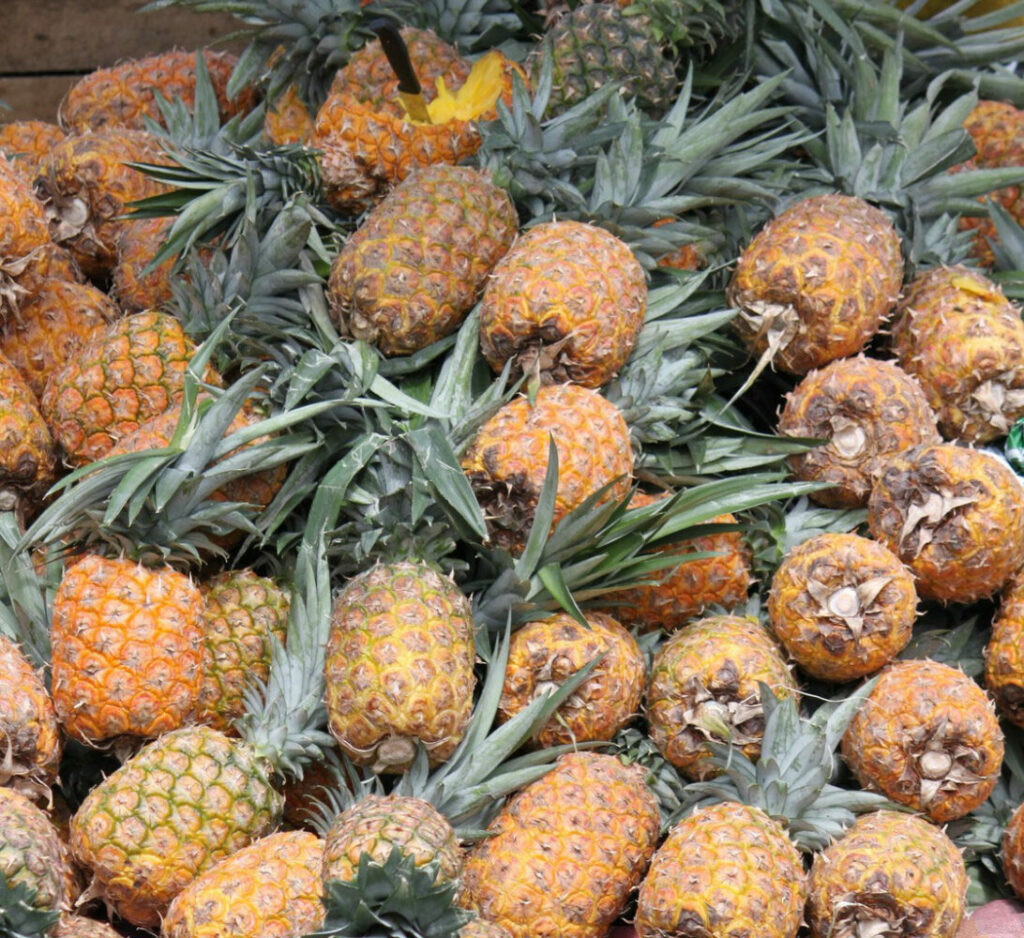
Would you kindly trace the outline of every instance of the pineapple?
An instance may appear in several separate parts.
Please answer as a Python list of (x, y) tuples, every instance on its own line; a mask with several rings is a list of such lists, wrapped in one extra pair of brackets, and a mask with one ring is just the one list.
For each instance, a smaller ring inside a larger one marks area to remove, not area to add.
[(19, 509), (25, 512), (33, 509), (56, 477), (56, 452), (53, 439), (41, 413), (39, 403), (18, 370), (4, 355), (0, 352), (0, 510), (7, 511)]
[(100, 921), (80, 915), (63, 915), (52, 932), (52, 938), (120, 938), (120, 934), (112, 926)]
[(985, 685), (995, 702), (1000, 715), (1014, 725), (1024, 727), (1024, 663), (1020, 638), (1022, 621), (1024, 616), (1024, 570), (1018, 569), (1005, 584), (999, 599), (998, 608), (992, 622), (991, 636), (985, 651)]
[(872, 537), (889, 547), (914, 573), (920, 597), (948, 602), (968, 602), (990, 595), (1000, 588), (1019, 565), (1024, 542), (1024, 489), (1010, 468), (991, 453), (947, 443), (915, 446), (882, 462), (868, 503), (868, 523)]
[(517, 794), (488, 827), (489, 836), (466, 854), (459, 883), (458, 903), (481, 917), (504, 927), (515, 938), (598, 938), (606, 934), (644, 872), (655, 847), (659, 828), (658, 805), (645, 780), (646, 771), (639, 766), (623, 764), (616, 756), (593, 752), (580, 752), (563, 755), (552, 770)]
[(767, 938), (795, 938), (802, 918), (807, 881), (800, 854), (781, 824), (757, 807), (731, 802), (723, 802), (700, 809), (674, 826), (653, 857), (650, 869), (640, 886), (635, 922), (638, 938), (699, 935), (714, 938), (755, 934)]
[(487, 922), (479, 918), (475, 918), (461, 927), (458, 932), (456, 938), (512, 938), (512, 934), (504, 927), (495, 923)]
[(1003, 736), (990, 699), (976, 683), (956, 668), (930, 660), (908, 659), (891, 663), (881, 674), (876, 685), (851, 722), (842, 740), (842, 755), (862, 785), (926, 815), (931, 820), (941, 824), (968, 814), (986, 800), (999, 778), (1004, 748)]
[[(708, 555), (692, 558), (684, 557), (677, 567), (657, 572), (652, 581), (629, 589), (607, 593), (601, 600), (611, 614), (628, 626), (650, 631), (659, 628), (667, 632), (674, 631), (712, 606), (730, 610), (745, 603), (752, 580), (749, 555), (740, 530), (728, 530), (691, 538), (685, 542), (686, 553)], [(651, 495), (637, 490), (630, 502), (630, 508), (639, 508), (670, 497), (670, 493)], [(737, 525), (737, 519), (730, 513), (711, 518), (707, 524)], [(678, 550), (683, 544), (670, 544), (661, 550)]]
[(264, 134), (271, 143), (279, 146), (299, 144), (306, 144), (313, 127), (313, 120), (295, 85), (291, 85), (267, 108), (264, 123)]
[(92, 278), (102, 278), (113, 268), (117, 258), (117, 241), (128, 222), (123, 216), (129, 203), (161, 193), (165, 187), (150, 176), (125, 164), (130, 162), (167, 163), (159, 138), (145, 131), (114, 129), (71, 135), (52, 149), (41, 165), (35, 184), (35, 189), (46, 210), (52, 240), (69, 249), (85, 273)]
[(892, 329), (891, 344), (900, 366), (918, 379), (937, 417), (940, 430), (947, 439), (981, 443), (1006, 435), (1014, 421), (1024, 415), (1024, 323), (1019, 310), (1007, 300), (1000, 288), (986, 277), (960, 266), (927, 270), (908, 284)]
[(800, 376), (829, 362), (861, 351), (893, 309), (902, 283), (903, 270), (900, 237), (885, 214), (860, 198), (832, 193), (800, 200), (767, 224), (743, 250), (726, 292), (729, 303), (739, 311), (732, 323), (738, 335), (755, 354), (769, 356), (775, 367)]
[(111, 274), (111, 294), (126, 313), (163, 307), (172, 300), (173, 259), (168, 259), (150, 270), (150, 264), (166, 240), (173, 221), (161, 217), (141, 219), (131, 219), (124, 225), (116, 243), (116, 259)]
[[(193, 107), (196, 85), (196, 53), (175, 50), (141, 58), (128, 60), (111, 67), (92, 71), (74, 83), (65, 96), (60, 108), (60, 120), (63, 127), (75, 134), (122, 128), (147, 130), (146, 118), (161, 123), (161, 114), (157, 105), (157, 93), (168, 100), (179, 99), (189, 107)], [(221, 116), (225, 121), (232, 116), (252, 110), (256, 103), (255, 89), (247, 88), (230, 98), (225, 90), (238, 59), (230, 52), (205, 50), (202, 55), (216, 94)]]
[(834, 361), (808, 373), (786, 397), (777, 428), (780, 435), (821, 439), (826, 443), (791, 456), (787, 462), (793, 479), (829, 483), (829, 487), (809, 493), (817, 503), (834, 508), (865, 508), (876, 471), (882, 461), (915, 445), (941, 443), (936, 417), (918, 381), (894, 363), (859, 355)]
[(604, 229), (574, 221), (552, 221), (530, 228), (498, 263), (483, 295), (480, 317), (481, 349), (490, 366), (499, 373), (510, 359), (513, 374), (540, 375), (543, 381), (555, 383), (571, 381), (593, 389), (607, 383), (622, 367), (636, 343), (646, 313), (647, 287), (644, 270), (626, 243)]
[(52, 643), (54, 708), (68, 736), (93, 745), (123, 736), (154, 737), (183, 725), (195, 716), (203, 674), (203, 598), (198, 588), (183, 574), (169, 568), (151, 569), (126, 559), (108, 559), (89, 553), (66, 570), (54, 600)]
[(815, 857), (810, 871), (806, 916), (812, 938), (856, 938), (863, 935), (911, 935), (923, 938), (955, 938), (964, 912), (968, 881), (963, 859), (956, 847), (944, 831), (919, 817), (884, 809), (861, 817), (843, 836)]
[(519, 552), (532, 525), (538, 499), (548, 467), (548, 454), (552, 439), (558, 458), (558, 480), (555, 504), (554, 524), (602, 487), (609, 487), (605, 498), (621, 499), (629, 490), (633, 453), (627, 426), (618, 408), (596, 392), (576, 385), (552, 385), (540, 387), (534, 398), (518, 397), (501, 407), (479, 430), (461, 461), (487, 518), (490, 538), (498, 547)]
[(38, 173), (38, 168), (51, 149), (64, 139), (65, 133), (59, 126), (40, 120), (25, 120), (11, 122), (0, 125), (0, 152), (10, 160), (13, 167), (30, 186)]
[(30, 187), (17, 172), (15, 166), (0, 155), (0, 215), (5, 221), (0, 233), (0, 321), (4, 321), (17, 311), (21, 303), (47, 271), (41, 269), (49, 258), (52, 247), (46, 214)]
[(434, 766), (450, 757), (465, 733), (472, 710), (475, 656), (472, 619), (468, 602), (455, 584), (426, 562), (408, 561), (378, 564), (351, 579), (335, 601), (326, 654), (326, 698), (330, 730), (346, 754), (357, 764), (370, 766), (376, 772), (402, 772), (411, 765), (418, 742), (425, 747)]
[(291, 594), (273, 579), (259, 576), (250, 569), (222, 572), (201, 583), (204, 652), (201, 684), (198, 695), (196, 720), (231, 734), (233, 722), (244, 714), (244, 690), (254, 679), (265, 683), (269, 676), (271, 641), (284, 641)]
[(106, 324), (120, 317), (120, 310), (111, 298), (92, 285), (48, 278), (20, 307), (18, 315), (7, 320), (0, 329), (0, 350), (19, 371), (36, 397), (41, 398), (50, 375), (62, 366), (93, 340)]
[(41, 678), (15, 642), (0, 633), (0, 735), (3, 757), (0, 761), (0, 785), (34, 797), (50, 798), (50, 786), (56, 782), (63, 745), (63, 741), (52, 699)]
[(891, 660), (909, 643), (917, 611), (917, 595), (912, 574), (892, 552), (882, 544), (853, 533), (821, 533), (794, 547), (781, 562), (772, 580), (767, 607), (773, 632), (802, 671), (813, 677), (831, 682), (846, 682), (872, 674)]
[(161, 938), (252, 938), (255, 934), (265, 938), (287, 938), (307, 934), (322, 923), (324, 915), (321, 878), (324, 844), (316, 835), (302, 831), (269, 834), (225, 858), (196, 878), (175, 897), (161, 923)]
[[(41, 401), (42, 411), (70, 463), (82, 466), (106, 455), (122, 437), (136, 430), (149, 419), (167, 411), (180, 401), (184, 391), (184, 375), (195, 349), (175, 317), (155, 311), (143, 311), (113, 322), (94, 337), (93, 341), (51, 376)], [(207, 371), (207, 381), (218, 381), (211, 369)]]
[(711, 742), (729, 741), (748, 758), (755, 759), (761, 748), (764, 723), (760, 685), (766, 685), (778, 697), (797, 697), (800, 692), (776, 644), (764, 627), (751, 617), (720, 615), (697, 619), (672, 634), (654, 655), (644, 700), (650, 736), (665, 758), (690, 779), (709, 778), (721, 771), (712, 758)]
[(1007, 880), (1017, 897), (1024, 897), (1024, 804), (1021, 804), (1014, 812), (1004, 831), (1002, 846), (1002, 855), (1003, 867)]
[(508, 250), (516, 234), (518, 219), (509, 196), (489, 179), (488, 174), (465, 167), (438, 165), (417, 170), (379, 203), (343, 247), (332, 265), (328, 295), (334, 317), (341, 332), (375, 344), (386, 355), (410, 354), (456, 330), (470, 310), (496, 262)]
[(499, 718), (503, 721), (522, 711), (528, 703), (547, 688), (558, 685), (590, 661), (600, 658), (592, 673), (546, 724), (537, 729), (532, 742), (543, 747), (599, 740), (609, 740), (638, 714), (646, 677), (646, 666), (642, 652), (633, 636), (609, 614), (589, 611), (585, 626), (565, 612), (529, 623), (514, 632), (511, 641), (508, 666), (500, 704)]

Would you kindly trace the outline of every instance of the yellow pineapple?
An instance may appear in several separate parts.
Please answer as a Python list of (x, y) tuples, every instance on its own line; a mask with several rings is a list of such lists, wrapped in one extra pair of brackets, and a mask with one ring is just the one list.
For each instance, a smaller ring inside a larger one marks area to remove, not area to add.
[(798, 697), (799, 690), (773, 638), (754, 618), (724, 615), (697, 619), (672, 634), (654, 655), (644, 700), (650, 736), (664, 757), (690, 779), (705, 779), (720, 773), (708, 742), (730, 743), (750, 759), (757, 759), (764, 730), (764, 714), (760, 686), (765, 683), (778, 698)]
[(174, 259), (170, 258), (153, 268), (149, 266), (164, 242), (174, 219), (161, 217), (142, 219), (131, 219), (124, 225), (116, 243), (116, 260), (111, 273), (111, 293), (125, 312), (159, 308), (171, 300), (173, 295), (171, 284), (173, 275)]
[(626, 423), (616, 406), (595, 391), (576, 385), (550, 385), (539, 388), (533, 400), (523, 395), (507, 403), (479, 428), (475, 438), (462, 458), (462, 465), (484, 510), (491, 539), (496, 545), (515, 552), (521, 550), (531, 527), (548, 465), (549, 441), (553, 438), (558, 457), (558, 479), (554, 518), (554, 524), (601, 487), (612, 484), (608, 497), (623, 498), (629, 490), (634, 455)]
[(602, 658), (591, 673), (546, 724), (538, 728), (533, 737), (534, 744), (544, 747), (567, 743), (610, 739), (637, 715), (645, 684), (646, 666), (642, 652), (633, 636), (609, 614), (588, 611), (586, 627), (566, 612), (528, 623), (514, 632), (511, 639), (508, 664), (500, 704), (499, 719), (506, 720), (520, 712), (537, 696), (555, 687), (592, 660)]
[(871, 674), (893, 659), (910, 641), (917, 612), (917, 595), (912, 574), (885, 545), (853, 533), (823, 533), (804, 541), (787, 554), (773, 576), (767, 606), (773, 632), (802, 671), (825, 681), (846, 682)]
[(980, 686), (956, 668), (933, 661), (908, 659), (891, 663), (881, 674), (874, 689), (858, 710), (842, 739), (842, 755), (863, 787), (880, 791), (892, 800), (921, 812), (939, 824), (964, 816), (984, 802), (998, 781), (1004, 750), (1003, 736), (991, 701)]
[(32, 293), (40, 278), (40, 266), (45, 265), (52, 247), (46, 213), (30, 187), (6, 158), (0, 155), (0, 218), (5, 219), (0, 231), (0, 321), (4, 321), (16, 312), (26, 296)]
[[(146, 130), (145, 117), (161, 123), (162, 117), (156, 102), (157, 92), (169, 101), (178, 98), (189, 107), (193, 107), (196, 87), (196, 52), (175, 50), (121, 62), (113, 66), (92, 71), (74, 83), (65, 96), (60, 108), (60, 123), (74, 134), (120, 127), (141, 130)], [(252, 109), (257, 101), (254, 89), (245, 88), (232, 98), (227, 97), (226, 86), (238, 59), (231, 52), (204, 50), (203, 56), (223, 120)]]
[(1002, 863), (1006, 878), (1017, 897), (1024, 897), (1024, 803), (1014, 811), (1005, 829), (1002, 842)]
[(508, 360), (513, 362), (512, 374), (539, 374), (545, 382), (574, 382), (591, 388), (606, 384), (622, 367), (636, 343), (646, 313), (647, 285), (644, 270), (626, 243), (604, 229), (574, 221), (549, 221), (528, 229), (496, 266), (482, 299), (480, 329), (482, 353), (494, 370), (500, 372)]
[(995, 701), (1001, 716), (1016, 726), (1024, 727), (1024, 646), (1021, 641), (1021, 635), (1024, 628), (1024, 572), (1019, 568), (1006, 583), (999, 598), (998, 608), (992, 622), (991, 635), (985, 653), (985, 685)]
[(646, 770), (637, 765), (626, 765), (614, 756), (593, 752), (579, 752), (562, 756), (552, 770), (516, 795), (489, 826), (488, 837), (472, 848), (464, 859), (457, 902), (486, 920), (503, 926), (515, 938), (600, 938), (605, 935), (643, 875), (655, 847), (660, 826), (656, 800), (645, 782)]
[(65, 133), (58, 125), (39, 120), (23, 120), (0, 124), (0, 154), (7, 156), (15, 170), (19, 172), (30, 186), (37, 175), (39, 165), (53, 147), (65, 138)]
[(32, 511), (56, 477), (56, 452), (53, 439), (40, 410), (39, 402), (20, 373), (4, 355), (0, 352), (0, 510)]
[(294, 85), (290, 85), (266, 111), (264, 123), (264, 133), (268, 140), (279, 146), (306, 143), (313, 128), (313, 119)]
[(792, 476), (798, 480), (830, 483), (830, 487), (810, 493), (810, 498), (823, 505), (836, 508), (865, 507), (879, 463), (890, 455), (904, 451), (914, 445), (941, 442), (936, 417), (918, 381), (894, 363), (861, 356), (840, 359), (808, 373), (787, 396), (776, 428), (782, 435), (826, 440), (823, 444), (789, 457), (788, 463)]
[(807, 883), (800, 854), (781, 825), (760, 808), (733, 802), (722, 802), (698, 810), (674, 826), (652, 859), (650, 869), (640, 886), (635, 922), (638, 938), (699, 935), (714, 938), (756, 934), (761, 938), (795, 938), (801, 922)]
[(52, 938), (120, 938), (120, 934), (110, 925), (96, 919), (86, 917), (82, 915), (69, 915), (62, 916), (52, 933)]
[(438, 165), (418, 169), (378, 204), (342, 248), (331, 268), (328, 295), (335, 320), (342, 332), (375, 344), (387, 355), (409, 354), (457, 329), (475, 302), (493, 267), (514, 241), (519, 220), (508, 194), (493, 183), (487, 174), (465, 167)]
[(860, 352), (879, 329), (896, 302), (902, 282), (903, 268), (899, 235), (885, 214), (861, 199), (833, 193), (801, 200), (768, 223), (742, 252), (727, 291), (728, 301), (739, 311), (732, 323), (738, 335), (756, 355), (769, 353), (774, 366), (787, 372), (802, 375), (831, 361)]
[(872, 537), (888, 546), (915, 574), (917, 593), (923, 598), (951, 602), (970, 602), (996, 592), (1017, 568), (1024, 546), (1024, 490), (1014, 472), (995, 456), (982, 450), (945, 443), (913, 447), (882, 462), (868, 504), (868, 523)]
[(448, 758), (462, 739), (471, 715), (474, 683), (474, 632), (468, 601), (452, 581), (423, 561), (380, 563), (351, 579), (335, 601), (326, 652), (326, 701), (330, 730), (345, 753), (357, 764), (370, 766), (375, 772), (401, 772), (409, 767), (420, 742), (426, 749), (433, 766)]
[(806, 915), (812, 938), (855, 938), (862, 935), (911, 935), (923, 938), (952, 938), (956, 935), (965, 909), (968, 879), (961, 853), (943, 830), (919, 817), (884, 809), (861, 817), (843, 836), (814, 858), (810, 874)]
[(324, 842), (313, 834), (301, 831), (269, 834), (225, 858), (196, 878), (175, 897), (161, 923), (161, 938), (290, 938), (306, 934), (320, 926), (324, 915), (321, 878)]
[(892, 348), (901, 367), (917, 378), (937, 416), (940, 430), (947, 439), (982, 443), (1007, 434), (1012, 424), (1024, 414), (1024, 326), (1020, 312), (993, 281), (963, 266), (927, 270), (908, 284), (891, 331)]
[(151, 569), (126, 559), (107, 559), (90, 553), (67, 569), (55, 597), (51, 634), (53, 669), (53, 695), (56, 712), (67, 735), (91, 745), (123, 736), (152, 737), (179, 727), (194, 717), (203, 674), (203, 599), (198, 589), (185, 575), (170, 568)]

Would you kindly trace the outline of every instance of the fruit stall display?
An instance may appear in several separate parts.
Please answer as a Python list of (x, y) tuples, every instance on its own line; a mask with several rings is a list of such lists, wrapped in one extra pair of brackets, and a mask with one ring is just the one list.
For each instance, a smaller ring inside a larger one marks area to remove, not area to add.
[(1024, 890), (1024, 83), (1024, 3), (857, 0), (295, 0), (153, 0), (142, 10), (235, 16), (237, 48), (169, 51), (96, 70), (71, 84), (54, 119), (0, 124), (0, 936), (615, 938), (950, 938), (1015, 915)]

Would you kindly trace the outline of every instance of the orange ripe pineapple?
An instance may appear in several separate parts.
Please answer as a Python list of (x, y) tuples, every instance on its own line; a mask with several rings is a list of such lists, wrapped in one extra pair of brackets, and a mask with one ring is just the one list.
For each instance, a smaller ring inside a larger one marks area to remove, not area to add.
[(868, 502), (868, 523), (872, 537), (888, 546), (914, 573), (919, 596), (949, 602), (968, 602), (990, 595), (1000, 588), (1019, 565), (1024, 547), (1024, 490), (1014, 472), (995, 456), (984, 451), (949, 444), (919, 445), (892, 457), (882, 464)]
[(386, 355), (409, 354), (455, 331), (469, 312), (495, 264), (511, 246), (519, 225), (516, 211), (507, 193), (492, 182), (488, 173), (461, 166), (437, 165), (418, 169), (380, 202), (343, 246), (331, 268), (328, 296), (336, 323), (342, 332), (374, 344)]
[[(729, 609), (745, 603), (752, 578), (748, 551), (739, 530), (696, 537), (685, 542), (687, 553), (709, 553), (707, 557), (685, 560), (676, 567), (656, 572), (652, 583), (606, 594), (601, 600), (608, 603), (607, 610), (626, 625), (648, 631), (657, 628), (672, 632), (713, 605)], [(637, 491), (630, 502), (630, 508), (639, 508), (669, 497), (670, 493), (652, 495)], [(736, 518), (729, 513), (710, 519), (708, 524), (736, 524)], [(676, 544), (663, 549), (677, 551), (680, 545)]]
[(487, 517), (490, 537), (497, 546), (514, 551), (521, 550), (529, 533), (548, 465), (549, 439), (554, 439), (559, 467), (554, 524), (601, 487), (614, 482), (608, 497), (623, 498), (629, 490), (634, 455), (626, 422), (616, 406), (595, 391), (574, 384), (541, 386), (532, 402), (525, 396), (510, 401), (481, 426), (461, 461)]
[(159, 218), (133, 219), (126, 221), (116, 243), (116, 260), (111, 273), (111, 293), (124, 311), (137, 311), (161, 307), (173, 298), (171, 286), (174, 258), (169, 258), (155, 268), (148, 269), (151, 262), (164, 243), (168, 231), (173, 223), (173, 219)]
[(791, 475), (798, 480), (828, 482), (832, 487), (810, 493), (810, 498), (825, 506), (839, 508), (865, 507), (879, 463), (887, 457), (919, 444), (940, 442), (936, 417), (918, 381), (894, 363), (858, 356), (836, 360), (807, 374), (787, 397), (777, 425), (780, 435), (824, 439), (826, 443), (788, 458)]
[(1017, 897), (1024, 897), (1024, 803), (1014, 813), (1005, 829), (1002, 841), (1002, 854), (1003, 868), (1006, 878)]
[(292, 938), (317, 929), (324, 919), (321, 876), (324, 842), (315, 835), (301, 831), (271, 833), (225, 858), (196, 878), (175, 897), (161, 923), (161, 938)]
[(91, 285), (57, 280), (46, 280), (22, 305), (17, 316), (7, 320), (0, 329), (0, 349), (18, 369), (35, 395), (41, 399), (50, 375), (72, 358), (80, 350), (91, 342), (106, 324), (120, 317), (120, 310), (109, 296)]
[(567, 613), (557, 613), (551, 617), (531, 622), (513, 632), (498, 719), (508, 720), (527, 706), (537, 696), (560, 685), (588, 662), (604, 656), (591, 674), (534, 735), (533, 742), (542, 747), (595, 740), (609, 740), (637, 714), (644, 690), (646, 667), (643, 655), (634, 637), (610, 615), (598, 612), (588, 612), (586, 627)]
[(883, 671), (876, 686), (852, 719), (842, 740), (842, 755), (863, 787), (880, 791), (892, 800), (926, 814), (933, 822), (942, 823), (964, 816), (986, 800), (999, 778), (1004, 749), (1003, 736), (990, 699), (973, 680), (955, 668), (934, 661), (909, 659), (893, 662)]
[(824, 533), (808, 539), (789, 552), (774, 574), (767, 605), (773, 631), (796, 663), (805, 673), (825, 681), (846, 682), (871, 674), (893, 659), (910, 641), (916, 615), (917, 597), (912, 574), (885, 545), (851, 533)]
[(729, 938), (746, 935), (768, 938), (795, 938), (802, 918), (807, 883), (800, 854), (780, 824), (759, 808), (734, 802), (723, 802), (698, 810), (674, 826), (655, 854), (639, 892), (635, 923), (638, 938), (661, 938), (665, 936), (701, 936), (705, 938)]
[(111, 926), (96, 919), (86, 917), (82, 915), (63, 915), (52, 933), (52, 938), (121, 938), (120, 933)]
[(313, 129), (313, 118), (298, 93), (296, 87), (292, 84), (284, 92), (273, 104), (268, 106), (264, 122), (264, 134), (271, 143), (279, 146), (306, 143)]
[(1024, 414), (1024, 322), (1019, 309), (1009, 302), (997, 284), (963, 266), (927, 270), (908, 284), (892, 329), (892, 347), (900, 366), (918, 379), (938, 419), (944, 437), (969, 442), (986, 442), (1007, 434), (1013, 423)]
[(375, 772), (402, 772), (410, 766), (419, 741), (426, 748), (432, 766), (447, 760), (462, 739), (472, 712), (475, 658), (473, 625), (468, 601), (453, 582), (424, 561), (381, 563), (351, 579), (335, 600), (326, 651), (326, 702), (330, 730), (344, 751), (356, 764), (371, 766)]
[(199, 586), (205, 603), (202, 613), (204, 636), (203, 672), (196, 719), (229, 733), (233, 722), (245, 712), (243, 693), (245, 687), (255, 681), (266, 682), (270, 667), (270, 642), (274, 639), (284, 643), (291, 595), (272, 579), (259, 576), (250, 570), (223, 571)]
[[(184, 374), (194, 352), (194, 344), (185, 336), (179, 321), (173, 316), (153, 311), (145, 311), (124, 317), (110, 324), (87, 346), (51, 376), (41, 401), (43, 413), (70, 463), (82, 466), (106, 455), (122, 437), (136, 430), (149, 419), (165, 412), (181, 400), (184, 387)], [(216, 382), (220, 381), (210, 369), (205, 380)]]
[(3, 757), (0, 761), (0, 785), (17, 790), (32, 797), (42, 796), (48, 800), (50, 786), (56, 782), (63, 744), (53, 702), (43, 680), (15, 642), (0, 633), (0, 735)]
[(804, 198), (767, 224), (742, 252), (727, 291), (728, 302), (739, 310), (732, 324), (740, 337), (757, 356), (770, 350), (773, 364), (786, 372), (802, 375), (831, 361), (860, 352), (878, 330), (896, 302), (902, 282), (903, 268), (899, 235), (884, 213), (859, 198), (835, 194)]
[(480, 336), (483, 355), (494, 370), (500, 372), (508, 360), (513, 360), (513, 374), (538, 372), (546, 382), (575, 382), (588, 387), (599, 387), (611, 379), (624, 364), (636, 342), (646, 313), (647, 287), (645, 272), (626, 243), (602, 228), (569, 220), (543, 223), (527, 230), (496, 266), (485, 291), (481, 307)]
[(40, 499), (56, 478), (56, 453), (53, 439), (40, 411), (39, 403), (17, 368), (0, 352), (0, 510), (33, 509)]
[(914, 815), (884, 810), (861, 816), (846, 833), (814, 858), (810, 875), (806, 917), (812, 938), (855, 938), (862, 935), (911, 935), (923, 938), (953, 938), (957, 933), (965, 908), (968, 879), (961, 853), (943, 830)]
[(764, 717), (759, 685), (766, 684), (777, 698), (797, 697), (800, 692), (779, 650), (768, 632), (754, 618), (735, 616), (711, 616), (694, 621), (671, 635), (656, 653), (651, 665), (645, 701), (650, 737), (664, 757), (690, 779), (707, 779), (722, 771), (713, 760), (709, 742), (732, 743), (754, 762), (759, 756), (764, 729)]
[(480, 918), (476, 918), (461, 927), (457, 933), (457, 938), (512, 938), (511, 933), (502, 926), (495, 923), (487, 922)]
[(52, 239), (70, 250), (86, 274), (91, 277), (103, 277), (111, 270), (117, 260), (117, 240), (128, 223), (123, 217), (129, 203), (163, 192), (163, 185), (141, 171), (126, 166), (128, 162), (166, 163), (167, 159), (159, 138), (142, 130), (114, 129), (72, 135), (53, 148), (41, 166), (34, 187), (46, 209)]
[(0, 156), (0, 270), (0, 321), (4, 321), (16, 312), (38, 279), (38, 269), (52, 247), (46, 215), (43, 208), (30, 187), (6, 158)]
[[(96, 70), (79, 79), (68, 91), (60, 107), (60, 123), (75, 134), (119, 128), (146, 130), (145, 117), (162, 124), (162, 117), (156, 102), (157, 92), (169, 101), (179, 97), (190, 109), (194, 105), (196, 56), (194, 52), (175, 50), (141, 58), (128, 60), (111, 67)], [(231, 52), (204, 50), (203, 55), (223, 120), (252, 109), (256, 102), (255, 90), (245, 88), (233, 98), (227, 98), (226, 87), (237, 60)]]
[(997, 611), (993, 618), (991, 635), (985, 654), (985, 684), (993, 698), (1002, 717), (1015, 725), (1024, 728), (1024, 646), (1021, 641), (1021, 635), (1024, 628), (1024, 570), (1018, 569), (1006, 584), (1001, 594)]
[(551, 771), (525, 788), (510, 801), (488, 828), (489, 836), (472, 848), (464, 860), (457, 902), (486, 920), (501, 925), (515, 938), (602, 938), (624, 907), (632, 890), (642, 877), (656, 845), (660, 824), (657, 803), (646, 782), (646, 771), (638, 765), (626, 765), (614, 756), (593, 752), (578, 752), (562, 756)]
[(55, 597), (51, 635), (53, 666), (53, 700), (58, 717), (68, 735), (90, 745), (122, 736), (152, 737), (177, 728), (193, 717), (201, 685), (203, 653), (202, 595), (186, 576), (170, 568), (147, 568), (127, 559), (107, 559), (90, 553), (66, 570)]
[(0, 154), (4, 154), (11, 162), (12, 166), (31, 185), (38, 172), (39, 165), (53, 147), (65, 138), (65, 133), (59, 126), (40, 120), (15, 121), (0, 125)]

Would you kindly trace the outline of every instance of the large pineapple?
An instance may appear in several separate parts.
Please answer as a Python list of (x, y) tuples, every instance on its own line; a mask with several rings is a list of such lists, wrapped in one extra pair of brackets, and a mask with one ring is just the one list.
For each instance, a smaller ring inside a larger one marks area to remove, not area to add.
[(418, 744), (423, 744), (435, 766), (449, 757), (462, 739), (472, 713), (475, 659), (472, 618), (467, 600), (454, 583), (426, 562), (409, 561), (379, 564), (350, 580), (336, 599), (326, 653), (326, 698), (330, 729), (344, 751), (355, 763), (370, 766), (377, 772), (402, 772), (411, 765)]
[(914, 573), (919, 596), (946, 602), (968, 602), (990, 595), (1000, 588), (1019, 565), (1024, 541), (1024, 489), (1013, 471), (995, 456), (984, 451), (946, 443), (916, 446), (881, 463), (868, 503), (868, 522), (872, 537), (887, 545)]
[(655, 847), (659, 826), (657, 803), (646, 783), (643, 767), (623, 764), (616, 756), (590, 752), (565, 754), (548, 774), (527, 786), (506, 806), (488, 828), (489, 836), (470, 851), (464, 860), (457, 901), (486, 920), (502, 925), (516, 938), (601, 938), (623, 909), (631, 891), (641, 879)]
[(810, 874), (806, 915), (812, 938), (858, 938), (863, 935), (904, 935), (925, 938), (954, 938), (964, 914), (968, 881), (964, 861), (955, 845), (943, 830), (920, 817), (884, 809), (861, 817), (841, 838), (815, 857)]
[(940, 442), (937, 419), (918, 381), (896, 364), (859, 355), (837, 360), (807, 374), (786, 397), (777, 428), (782, 435), (825, 440), (823, 444), (791, 456), (787, 462), (795, 479), (829, 483), (829, 487), (809, 493), (812, 499), (828, 507), (853, 508), (865, 506), (878, 468), (887, 457), (919, 444)]
[(902, 368), (917, 378), (938, 418), (939, 427), (946, 438), (970, 442), (985, 442), (1007, 434), (1014, 421), (1024, 415), (1024, 323), (1019, 310), (1007, 300), (999, 286), (982, 275), (961, 266), (929, 270), (908, 283), (892, 331), (892, 348)]
[(917, 595), (912, 574), (885, 545), (853, 533), (824, 533), (805, 540), (787, 554), (773, 576), (767, 608), (774, 633), (800, 668), (812, 677), (835, 682), (846, 682), (874, 673), (893, 658), (909, 643), (917, 611)]
[(940, 824), (963, 816), (983, 803), (998, 781), (1004, 750), (1003, 736), (992, 703), (982, 688), (958, 669), (934, 661), (908, 659), (889, 664), (851, 722), (841, 743), (843, 756), (862, 785), (884, 793), (893, 800), (925, 814)]
[(899, 235), (885, 214), (862, 199), (836, 194), (801, 199), (766, 225), (742, 252), (727, 291), (728, 302), (739, 310), (733, 324), (738, 335), (756, 355), (768, 354), (776, 367), (794, 374), (804, 374), (831, 361), (860, 352), (877, 332), (895, 304), (902, 283), (903, 267)]
[(328, 297), (341, 331), (377, 345), (386, 355), (409, 354), (454, 331), (469, 312), (493, 267), (514, 240), (519, 219), (508, 195), (492, 183), (487, 174), (465, 167), (438, 165), (417, 170), (379, 203), (343, 247), (332, 265)]
[(604, 229), (574, 221), (553, 221), (530, 228), (496, 266), (482, 300), (480, 327), (481, 346), (486, 360), (498, 372), (511, 360), (513, 374), (539, 375), (547, 382), (571, 381), (591, 388), (607, 383), (622, 367), (636, 343), (646, 313), (647, 287), (644, 271), (627, 244)]
[(558, 457), (558, 479), (554, 518), (555, 523), (603, 486), (611, 485), (610, 497), (622, 498), (628, 492), (634, 456), (626, 423), (617, 407), (593, 390), (574, 385), (549, 385), (540, 388), (532, 400), (526, 396), (514, 398), (481, 426), (461, 461), (485, 513), (491, 538), (499, 547), (521, 551), (532, 524), (547, 469), (550, 440), (554, 441)]

